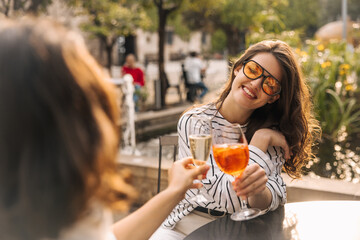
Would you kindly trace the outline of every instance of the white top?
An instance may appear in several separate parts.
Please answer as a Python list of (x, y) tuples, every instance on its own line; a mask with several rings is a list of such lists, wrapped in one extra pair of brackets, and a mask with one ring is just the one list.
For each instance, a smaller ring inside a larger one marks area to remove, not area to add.
[[(210, 209), (232, 213), (241, 208), (240, 200), (233, 189), (231, 182), (234, 181), (234, 177), (223, 172), (219, 169), (215, 161), (211, 150), (207, 163), (210, 167), (205, 180), (202, 180), (203, 186), (200, 192), (213, 200), (210, 202), (200, 203), (190, 200), (197, 192), (197, 190), (191, 189), (186, 192), (185, 198), (175, 207), (171, 213), (163, 223), (163, 226), (167, 228), (173, 228), (177, 222), (187, 215), (198, 206), (206, 207)], [(265, 171), (268, 178), (267, 187), (271, 192), (273, 198), (268, 210), (275, 210), (278, 206), (286, 204), (286, 186), (281, 176), (281, 170), (285, 160), (283, 156), (282, 150), (278, 147), (269, 146), (266, 154), (255, 146), (249, 145), (250, 159), (248, 164), (259, 164)], [(230, 124), (219, 112), (216, 114), (217, 110), (214, 104), (210, 103), (190, 110), (180, 118), (178, 124), (179, 146), (179, 159), (186, 157), (191, 156), (187, 134), (189, 114), (193, 113), (195, 114), (202, 113), (212, 118), (212, 126)], [(243, 126), (243, 131), (246, 132), (246, 126)]]
[(116, 240), (116, 238), (112, 232), (111, 228), (112, 222), (112, 215), (111, 211), (100, 206), (100, 204), (93, 204), (92, 208), (89, 212), (88, 215), (78, 221), (70, 227), (68, 229), (64, 229), (60, 234), (59, 240), (85, 240), (83, 239), (90, 240)]
[(191, 84), (193, 84), (201, 82), (201, 70), (205, 68), (205, 66), (202, 60), (197, 57), (189, 57), (185, 59), (184, 67), (187, 74), (188, 82)]

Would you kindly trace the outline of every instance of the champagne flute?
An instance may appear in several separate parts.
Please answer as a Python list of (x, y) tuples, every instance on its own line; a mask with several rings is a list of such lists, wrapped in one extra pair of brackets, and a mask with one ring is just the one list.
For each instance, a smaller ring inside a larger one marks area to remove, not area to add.
[[(209, 157), (210, 153), (212, 138), (212, 129), (211, 122), (210, 118), (203, 114), (201, 115), (190, 115), (188, 125), (189, 126), (188, 131), (188, 136), (190, 147), (191, 154), (194, 160), (198, 160), (206, 162)], [(206, 202), (212, 200), (200, 193), (200, 189), (198, 189), (198, 193), (193, 197), (190, 199), (197, 202)], [(197, 166), (196, 161), (193, 161), (194, 165)]]
[[(223, 172), (231, 175), (235, 177), (235, 178), (241, 175), (247, 166), (249, 161), (249, 151), (247, 141), (245, 137), (239, 124), (232, 124), (228, 125), (215, 126), (213, 130), (213, 154), (216, 162), (219, 167)], [(235, 221), (241, 221), (251, 219), (256, 217), (260, 215), (261, 210), (254, 208), (247, 208), (247, 199), (242, 199), (240, 195), (241, 210), (233, 213), (230, 218)]]

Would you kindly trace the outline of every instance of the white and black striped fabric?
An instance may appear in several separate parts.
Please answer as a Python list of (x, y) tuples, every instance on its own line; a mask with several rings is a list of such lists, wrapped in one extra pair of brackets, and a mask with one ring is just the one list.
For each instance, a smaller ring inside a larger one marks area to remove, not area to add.
[[(198, 206), (225, 212), (232, 213), (241, 208), (240, 200), (233, 189), (231, 182), (235, 181), (233, 176), (224, 173), (219, 169), (214, 159), (212, 150), (206, 164), (210, 165), (210, 169), (207, 174), (207, 178), (202, 180), (203, 186), (201, 193), (208, 196), (213, 201), (202, 203), (194, 202), (190, 200), (197, 193), (197, 189), (191, 189), (187, 191), (185, 197), (173, 210), (164, 222), (162, 226), (172, 229), (174, 225)], [(248, 164), (259, 164), (265, 171), (268, 178), (266, 185), (272, 194), (272, 201), (268, 210), (274, 210), (280, 205), (284, 205), (286, 201), (286, 186), (280, 174), (284, 161), (282, 150), (278, 147), (269, 147), (266, 153), (254, 146), (249, 145), (250, 159)], [(190, 114), (204, 114), (212, 118), (213, 129), (220, 125), (226, 125), (230, 124), (217, 110), (214, 104), (210, 103), (190, 110), (179, 119), (178, 125), (179, 147), (179, 159), (191, 156), (187, 132), (190, 126), (188, 126)], [(246, 126), (242, 126), (243, 131), (246, 132)]]

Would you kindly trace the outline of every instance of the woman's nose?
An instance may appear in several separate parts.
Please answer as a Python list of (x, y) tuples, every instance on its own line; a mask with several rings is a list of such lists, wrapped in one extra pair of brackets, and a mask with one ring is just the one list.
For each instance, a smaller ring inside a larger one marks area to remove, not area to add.
[(256, 89), (256, 90), (260, 90), (261, 88), (261, 86), (263, 79), (264, 76), (262, 76), (256, 79), (251, 81), (251, 83), (252, 87)]

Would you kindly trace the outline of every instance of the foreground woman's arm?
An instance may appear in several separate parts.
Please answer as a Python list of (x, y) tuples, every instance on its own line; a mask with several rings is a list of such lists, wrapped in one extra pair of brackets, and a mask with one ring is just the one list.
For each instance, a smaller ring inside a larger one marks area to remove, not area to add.
[(158, 228), (178, 202), (184, 198), (185, 193), (188, 188), (199, 187), (199, 185), (193, 184), (193, 180), (206, 173), (209, 168), (208, 164), (195, 168), (189, 169), (188, 166), (192, 163), (192, 159), (188, 158), (180, 161), (175, 162), (169, 172), (169, 186), (163, 191), (151, 199), (144, 205), (136, 211), (113, 225), (113, 232), (118, 240), (125, 239), (130, 239), (134, 240), (147, 239), (152, 235), (154, 231)]

